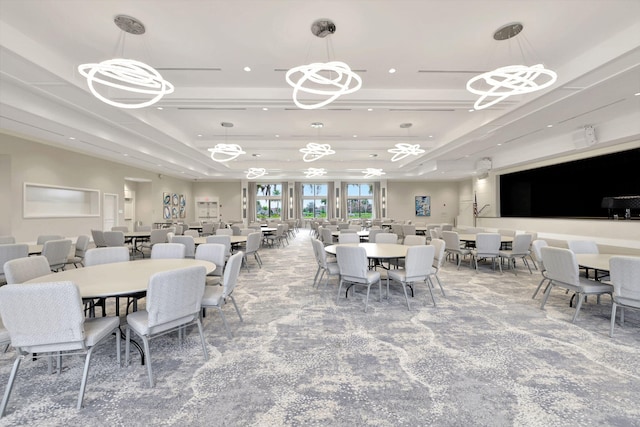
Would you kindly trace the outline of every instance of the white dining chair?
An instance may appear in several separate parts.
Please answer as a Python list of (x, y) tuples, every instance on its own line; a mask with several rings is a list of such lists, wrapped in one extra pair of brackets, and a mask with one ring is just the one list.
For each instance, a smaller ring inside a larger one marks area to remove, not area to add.
[(336, 255), (340, 273), (337, 301), (338, 302), (343, 284), (365, 286), (367, 289), (364, 312), (367, 312), (370, 289), (373, 284), (378, 283), (381, 302), (382, 294), (381, 280), (380, 273), (374, 270), (369, 270), (367, 257), (365, 248), (357, 246), (337, 246), (336, 251)]
[(620, 256), (615, 256), (610, 259), (610, 282), (613, 287), (613, 298), (611, 314), (610, 333), (608, 335), (613, 336), (615, 322), (617, 309), (620, 308), (620, 325), (624, 324), (624, 308), (640, 309), (640, 257)]

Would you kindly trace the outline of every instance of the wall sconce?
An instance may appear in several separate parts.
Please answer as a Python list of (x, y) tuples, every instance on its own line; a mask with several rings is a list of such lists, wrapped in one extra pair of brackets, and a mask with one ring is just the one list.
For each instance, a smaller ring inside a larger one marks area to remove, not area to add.
[(247, 190), (248, 189), (244, 188), (242, 190), (242, 205), (243, 219), (246, 219), (247, 217)]

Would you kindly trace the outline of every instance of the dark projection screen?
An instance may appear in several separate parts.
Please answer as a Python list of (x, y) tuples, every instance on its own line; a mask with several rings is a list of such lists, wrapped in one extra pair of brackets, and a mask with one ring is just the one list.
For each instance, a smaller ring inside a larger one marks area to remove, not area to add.
[[(640, 147), (631, 150), (524, 171), (504, 175), (500, 175), (500, 200), (502, 217), (563, 217), (586, 218), (605, 218), (610, 214), (616, 213), (624, 217), (624, 212), (610, 212), (601, 206), (603, 197), (626, 196), (640, 196)], [(640, 212), (633, 210), (632, 217), (637, 217)]]

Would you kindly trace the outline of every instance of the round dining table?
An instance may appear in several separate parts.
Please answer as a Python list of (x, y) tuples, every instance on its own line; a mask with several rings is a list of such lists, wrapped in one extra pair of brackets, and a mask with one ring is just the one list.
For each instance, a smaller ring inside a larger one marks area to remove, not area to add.
[(350, 243), (348, 244), (337, 244), (326, 246), (325, 249), (327, 253), (335, 255), (338, 246), (357, 246), (365, 248), (367, 258), (374, 259), (390, 259), (405, 258), (407, 250), (411, 246), (391, 243)]
[(78, 286), (82, 298), (87, 299), (117, 297), (131, 295), (146, 291), (150, 277), (156, 273), (187, 267), (200, 265), (205, 267), (208, 274), (214, 271), (217, 266), (213, 263), (205, 260), (186, 259), (147, 259), (105, 264), (65, 270), (43, 276), (30, 280), (24, 283), (32, 283), (70, 281)]
[[(234, 235), (228, 237), (230, 237), (230, 242), (232, 246), (237, 245), (244, 243), (246, 243), (247, 239), (247, 236), (232, 236)], [(195, 245), (198, 245), (207, 243), (207, 237), (196, 237), (198, 238), (194, 238), (194, 241)]]

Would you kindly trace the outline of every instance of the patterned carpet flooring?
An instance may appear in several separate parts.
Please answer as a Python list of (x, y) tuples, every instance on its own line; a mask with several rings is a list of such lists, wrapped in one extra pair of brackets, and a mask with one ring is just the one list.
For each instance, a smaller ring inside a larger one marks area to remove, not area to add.
[[(250, 272), (243, 268), (235, 294), (245, 322), (240, 322), (231, 304), (224, 307), (234, 338), (227, 338), (219, 315), (211, 309), (204, 321), (210, 359), (205, 363), (196, 328), (190, 329), (185, 344), (179, 345), (176, 333), (151, 340), (151, 357), (157, 386), (149, 389), (146, 370), (134, 350), (130, 367), (117, 367), (113, 340), (106, 341), (94, 352), (83, 409), (74, 409), (82, 371), (83, 357), (66, 357), (61, 375), (47, 374), (46, 360), (23, 361), (2, 425), (57, 426), (543, 426), (640, 426), (640, 311), (626, 310), (625, 327), (617, 326), (613, 339), (609, 337), (610, 300), (606, 295), (598, 306), (593, 297), (584, 305), (576, 323), (571, 325), (570, 295), (555, 289), (543, 311), (531, 296), (541, 277), (537, 270), (532, 276), (520, 263), (517, 277), (511, 270), (500, 274), (483, 265), (479, 273), (447, 263), (440, 273), (447, 297), (434, 289), (437, 306), (432, 305), (425, 285), (417, 286), (408, 312), (401, 286), (392, 284), (390, 298), (378, 301), (378, 289), (373, 289), (366, 314), (362, 288), (345, 300), (344, 293), (336, 301), (337, 285), (335, 278), (317, 291), (311, 286), (316, 269), (308, 230), (301, 230), (287, 247), (262, 249), (263, 269), (250, 260)], [(6, 384), (15, 354), (11, 348), (0, 356), (0, 384)]]

